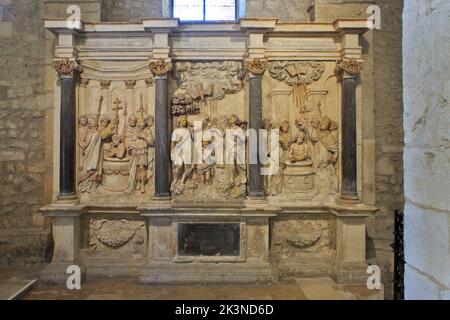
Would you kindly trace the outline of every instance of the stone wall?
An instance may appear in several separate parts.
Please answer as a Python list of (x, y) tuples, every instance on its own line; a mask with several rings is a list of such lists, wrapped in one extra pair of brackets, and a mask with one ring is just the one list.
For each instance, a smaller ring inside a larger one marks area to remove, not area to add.
[(41, 0), (0, 0), (0, 143), (0, 264), (32, 262), (42, 262), (46, 252), (48, 231), (44, 230), (44, 217), (38, 210), (44, 203), (44, 182), (47, 168), (45, 164), (45, 146), (46, 138), (45, 125), (46, 111), (43, 75), (45, 54), (44, 49), (44, 32), (41, 14), (43, 8)]
[(450, 142), (449, 137), (450, 119), (449, 114), (450, 102), (450, 76), (448, 72), (450, 61), (450, 26), (448, 19), (450, 12), (450, 2), (446, 0), (410, 0), (405, 2), (404, 19), (404, 51), (405, 153), (405, 248), (406, 269), (405, 274), (405, 295), (407, 299), (450, 299), (450, 223), (450, 199), (448, 195), (450, 187)]

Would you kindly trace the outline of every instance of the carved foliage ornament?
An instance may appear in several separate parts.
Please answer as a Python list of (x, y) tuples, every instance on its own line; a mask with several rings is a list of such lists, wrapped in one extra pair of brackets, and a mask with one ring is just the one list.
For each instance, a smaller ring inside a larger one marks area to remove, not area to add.
[(256, 58), (256, 59), (251, 60), (247, 60), (245, 63), (245, 70), (250, 73), (256, 76), (262, 76), (265, 72), (268, 67), (268, 65), (267, 61)]
[(242, 63), (234, 61), (221, 61), (219, 62), (177, 62), (175, 65), (176, 77), (177, 83), (180, 88), (189, 90), (196, 89), (191, 86), (202, 88), (204, 92), (209, 91), (208, 96), (210, 100), (220, 100), (224, 98), (226, 94), (233, 94), (239, 92), (242, 88), (242, 79), (245, 74), (243, 68)]
[(61, 75), (64, 76), (73, 75), (73, 72), (76, 71), (81, 72), (82, 70), (82, 66), (75, 60), (67, 58), (63, 58), (53, 62), (53, 66), (56, 71)]
[(172, 68), (172, 64), (171, 62), (167, 62), (163, 59), (161, 58), (155, 61), (151, 61), (149, 66), (152, 73), (156, 76), (165, 76)]
[(91, 227), (97, 239), (103, 244), (113, 248), (117, 248), (123, 246), (133, 238), (139, 229), (145, 226), (145, 222), (132, 223), (126, 220), (97, 220), (91, 219)]
[(361, 72), (363, 68), (363, 64), (357, 60), (355, 59), (343, 60), (345, 59), (341, 59), (337, 61), (336, 66), (336, 74), (340, 77), (342, 78), (343, 72), (344, 72), (351, 76), (356, 76)]

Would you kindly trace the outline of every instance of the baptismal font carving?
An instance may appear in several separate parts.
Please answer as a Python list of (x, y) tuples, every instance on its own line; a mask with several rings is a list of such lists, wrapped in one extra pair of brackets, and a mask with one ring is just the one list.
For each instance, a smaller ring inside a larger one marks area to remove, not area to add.
[[(110, 109), (111, 115), (101, 110), (109, 108), (102, 105), (105, 100), (103, 94), (107, 94), (112, 82), (101, 80), (102, 95), (98, 99), (98, 107), (95, 115), (83, 114), (79, 116), (78, 137), (79, 156), (81, 163), (79, 181), (79, 189), (81, 193), (90, 194), (100, 189), (111, 192), (122, 192), (129, 194), (136, 192), (145, 193), (149, 185), (153, 185), (154, 140), (153, 131), (154, 117), (148, 114), (148, 107), (144, 108), (142, 93), (140, 97), (140, 108), (133, 114), (129, 114), (128, 100), (123, 103), (119, 96), (115, 98)], [(127, 90), (132, 90), (136, 84), (136, 80), (126, 80), (125, 85)]]

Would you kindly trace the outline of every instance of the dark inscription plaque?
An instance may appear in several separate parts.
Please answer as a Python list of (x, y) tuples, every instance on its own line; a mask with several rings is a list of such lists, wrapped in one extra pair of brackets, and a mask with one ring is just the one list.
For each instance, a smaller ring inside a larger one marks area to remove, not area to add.
[(240, 256), (240, 225), (238, 224), (225, 223), (221, 224), (210, 224), (204, 223), (194, 224), (188, 223), (190, 224), (178, 224), (178, 254), (182, 256)]

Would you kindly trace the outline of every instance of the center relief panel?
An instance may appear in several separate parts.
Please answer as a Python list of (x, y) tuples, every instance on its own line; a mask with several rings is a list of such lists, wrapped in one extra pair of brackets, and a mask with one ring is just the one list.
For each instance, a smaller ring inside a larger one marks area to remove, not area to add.
[[(241, 61), (224, 61), (202, 62), (180, 61), (174, 62), (171, 76), (169, 103), (172, 120), (171, 157), (172, 161), (171, 193), (176, 202), (217, 202), (242, 201), (246, 195), (248, 158), (248, 136), (244, 135), (248, 128), (249, 112), (248, 77)], [(262, 79), (263, 128), (267, 130), (268, 137), (264, 167), (273, 174), (265, 176), (263, 188), (270, 201), (283, 203), (290, 202), (322, 203), (332, 200), (339, 188), (339, 103), (340, 99), (337, 80), (334, 74), (335, 63), (331, 61), (271, 61)], [(78, 187), (82, 203), (117, 204), (129, 204), (136, 205), (152, 198), (154, 190), (155, 121), (154, 116), (155, 89), (153, 77), (149, 74), (147, 79), (140, 74), (136, 79), (116, 80), (104, 73), (104, 79), (81, 78), (77, 90), (78, 120)], [(203, 162), (196, 163), (193, 151), (190, 155), (182, 151), (187, 144), (200, 150), (203, 155)], [(244, 136), (237, 135), (231, 147), (226, 145), (227, 135), (240, 130)], [(278, 141), (271, 141), (271, 130), (279, 130)], [(222, 151), (218, 154), (216, 146), (222, 143)]]

